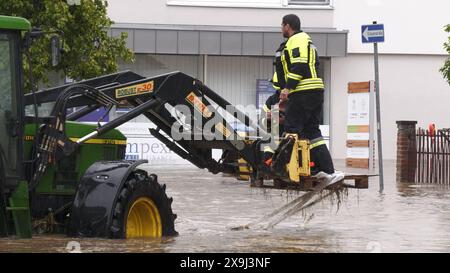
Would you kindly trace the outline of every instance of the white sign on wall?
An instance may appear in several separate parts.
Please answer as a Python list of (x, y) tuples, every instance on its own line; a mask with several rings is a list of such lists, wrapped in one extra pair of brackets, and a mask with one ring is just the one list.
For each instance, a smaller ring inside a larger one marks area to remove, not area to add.
[[(118, 130), (122, 132), (127, 138), (127, 143), (125, 159), (130, 160), (138, 160), (143, 159), (148, 160), (148, 163), (152, 165), (185, 165), (192, 164), (187, 160), (183, 159), (161, 142), (150, 134), (149, 129), (157, 127), (152, 123), (141, 123), (129, 122), (118, 127)], [(219, 159), (222, 154), (221, 150), (213, 149), (213, 159)]]
[(370, 93), (352, 93), (348, 95), (348, 125), (369, 125), (370, 121), (369, 122), (370, 100)]
[(125, 159), (130, 160), (137, 160), (144, 159), (148, 160), (149, 164), (154, 165), (183, 164), (190, 164), (189, 162), (181, 158), (164, 144), (150, 134), (149, 129), (157, 127), (152, 123), (141, 123), (129, 122), (118, 127), (118, 130), (122, 132), (127, 138), (127, 143)]
[(360, 82), (356, 83), (349, 83), (348, 94), (348, 102), (347, 106), (348, 110), (347, 115), (347, 166), (352, 167), (367, 168), (371, 169), (373, 166), (373, 114), (373, 82)]

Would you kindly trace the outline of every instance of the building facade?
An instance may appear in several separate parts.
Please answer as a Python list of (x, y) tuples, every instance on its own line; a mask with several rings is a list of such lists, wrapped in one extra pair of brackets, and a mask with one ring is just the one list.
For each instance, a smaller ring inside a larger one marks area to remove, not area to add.
[[(181, 71), (201, 80), (232, 103), (241, 105), (256, 104), (256, 84), (258, 80), (271, 78), (273, 71), (273, 58), (275, 50), (283, 39), (280, 32), (281, 17), (290, 13), (298, 14), (302, 21), (302, 28), (311, 35), (320, 55), (320, 75), (324, 78), (326, 86), (323, 127), (329, 133), (331, 151), (334, 158), (341, 159), (346, 158), (347, 118), (347, 83), (373, 80), (373, 46), (361, 44), (361, 25), (377, 21), (385, 24), (386, 42), (380, 45), (380, 85), (384, 154), (386, 159), (395, 159), (396, 120), (417, 120), (422, 127), (433, 121), (439, 127), (450, 127), (448, 113), (450, 98), (450, 88), (439, 71), (447, 56), (442, 46), (447, 38), (443, 28), (449, 21), (450, 2), (445, 0), (431, 0), (425, 5), (419, 1), (355, 0), (141, 0), (108, 0), (108, 14), (115, 23), (110, 34), (115, 36), (123, 32), (128, 32), (128, 46), (136, 53), (136, 61), (132, 64), (121, 64), (121, 69), (129, 69), (143, 75), (150, 76), (172, 71)], [(137, 118), (137, 122), (145, 122)]]

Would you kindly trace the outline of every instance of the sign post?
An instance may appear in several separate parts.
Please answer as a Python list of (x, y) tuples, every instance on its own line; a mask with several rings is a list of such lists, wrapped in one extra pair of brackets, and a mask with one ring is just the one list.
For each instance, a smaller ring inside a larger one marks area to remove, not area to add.
[(384, 24), (378, 24), (374, 21), (372, 25), (363, 25), (361, 29), (362, 35), (362, 43), (374, 43), (374, 54), (375, 76), (375, 83), (376, 105), (377, 127), (378, 153), (379, 165), (380, 192), (383, 192), (384, 188), (383, 164), (382, 147), (381, 121), (380, 106), (380, 94), (379, 71), (378, 48), (378, 42), (385, 42), (384, 28)]

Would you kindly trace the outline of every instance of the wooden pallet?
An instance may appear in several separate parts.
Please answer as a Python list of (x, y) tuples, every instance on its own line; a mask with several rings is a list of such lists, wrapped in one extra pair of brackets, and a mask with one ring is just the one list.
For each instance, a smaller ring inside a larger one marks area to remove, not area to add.
[[(256, 184), (251, 184), (252, 187), (258, 188), (279, 189), (288, 190), (309, 191), (313, 189), (319, 182), (318, 180), (312, 177), (302, 177), (300, 183), (288, 182), (280, 180), (274, 180), (273, 183), (266, 183), (266, 180), (262, 183)], [(369, 178), (377, 175), (355, 174), (347, 174), (342, 181), (337, 183), (342, 183), (345, 187), (349, 188), (362, 189), (369, 189)]]

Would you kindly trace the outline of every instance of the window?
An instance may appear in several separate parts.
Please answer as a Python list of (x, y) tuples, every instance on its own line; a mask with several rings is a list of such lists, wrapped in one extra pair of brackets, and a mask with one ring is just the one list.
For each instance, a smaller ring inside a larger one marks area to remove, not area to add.
[(281, 6), (281, 0), (214, 0), (168, 0), (166, 3), (176, 5), (182, 5), (205, 6), (214, 6), (235, 7), (247, 7), (270, 6)]
[(12, 72), (12, 65), (11, 61), (12, 57), (12, 51), (10, 45), (12, 40), (5, 34), (0, 34), (0, 110), (3, 114), (3, 111), (12, 111), (12, 93), (13, 95), (12, 89), (13, 85)]
[(168, 5), (194, 6), (219, 7), (244, 7), (275, 8), (284, 8), (291, 7), (296, 5), (313, 6), (326, 6), (330, 5), (330, 0), (167, 0)]

